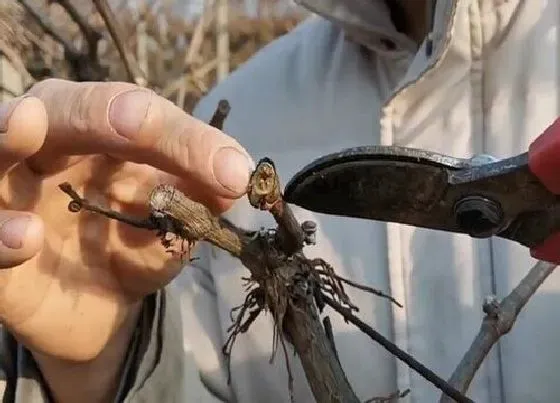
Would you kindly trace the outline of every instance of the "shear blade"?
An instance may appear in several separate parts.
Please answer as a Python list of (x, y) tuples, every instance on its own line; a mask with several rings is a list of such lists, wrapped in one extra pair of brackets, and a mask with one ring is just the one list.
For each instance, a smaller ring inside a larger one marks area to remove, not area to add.
[[(440, 226), (437, 222), (431, 222), (429, 217), (434, 207), (442, 198), (447, 186), (448, 170), (454, 170), (468, 166), (468, 161), (426, 151), (399, 147), (370, 146), (350, 149), (320, 158), (299, 171), (286, 186), (284, 197), (287, 202), (315, 212), (349, 217), (396, 222), (420, 226)], [(442, 221), (441, 227), (449, 224)], [(448, 206), (437, 206), (439, 210)]]

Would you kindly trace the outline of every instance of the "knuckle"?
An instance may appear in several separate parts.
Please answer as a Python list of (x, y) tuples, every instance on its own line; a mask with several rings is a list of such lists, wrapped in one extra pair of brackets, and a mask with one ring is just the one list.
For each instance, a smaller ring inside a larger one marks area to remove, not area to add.
[(27, 92), (27, 94), (39, 97), (46, 91), (52, 90), (52, 88), (56, 88), (66, 81), (61, 79), (55, 78), (48, 78), (35, 83)]
[(95, 84), (91, 83), (80, 85), (80, 87), (69, 99), (72, 101), (69, 103), (66, 120), (66, 123), (71, 131), (81, 134), (89, 132), (92, 127), (91, 117), (92, 101), (95, 89)]

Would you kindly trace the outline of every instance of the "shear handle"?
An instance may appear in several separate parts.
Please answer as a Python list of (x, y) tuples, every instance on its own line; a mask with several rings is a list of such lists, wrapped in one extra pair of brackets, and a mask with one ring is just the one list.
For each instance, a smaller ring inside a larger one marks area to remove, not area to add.
[[(560, 117), (530, 144), (528, 152), (529, 156), (529, 169), (552, 194), (560, 195)], [(531, 249), (531, 256), (538, 259), (558, 264), (560, 264), (560, 231), (552, 234), (540, 245)]]

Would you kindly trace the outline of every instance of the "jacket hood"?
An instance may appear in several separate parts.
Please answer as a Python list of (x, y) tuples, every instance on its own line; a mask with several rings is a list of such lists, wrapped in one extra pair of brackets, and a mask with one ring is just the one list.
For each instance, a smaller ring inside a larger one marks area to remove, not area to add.
[(349, 37), (372, 50), (387, 50), (383, 43), (388, 40), (396, 44), (396, 50), (417, 51), (417, 44), (407, 36), (396, 29), (391, 19), (390, 12), (385, 0), (295, 0), (296, 3), (310, 11), (331, 21), (342, 28)]

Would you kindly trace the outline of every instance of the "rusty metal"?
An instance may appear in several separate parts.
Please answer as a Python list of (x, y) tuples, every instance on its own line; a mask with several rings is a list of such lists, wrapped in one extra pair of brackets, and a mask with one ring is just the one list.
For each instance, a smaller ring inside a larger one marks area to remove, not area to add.
[(469, 159), (462, 159), (423, 150), (391, 146), (369, 146), (349, 149), (320, 158), (305, 167), (294, 176), (285, 188), (284, 198), (287, 202), (320, 213), (398, 223), (437, 230), (464, 233), (478, 237), (496, 236), (515, 241), (528, 247), (537, 246), (552, 233), (560, 230), (560, 198), (548, 191), (529, 170), (527, 153), (494, 162), (474, 163)]

